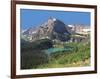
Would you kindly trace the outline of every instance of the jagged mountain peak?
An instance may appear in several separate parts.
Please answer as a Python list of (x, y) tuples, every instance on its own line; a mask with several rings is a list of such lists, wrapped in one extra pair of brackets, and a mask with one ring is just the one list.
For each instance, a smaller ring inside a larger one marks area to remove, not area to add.
[(48, 21), (49, 20), (56, 21), (57, 19), (53, 17), (49, 17)]
[(65, 36), (63, 35), (68, 34), (66, 35), (70, 34), (66, 28), (66, 25), (60, 20), (53, 17), (49, 17), (47, 21), (46, 21), (42, 24), (40, 26), (36, 26), (39, 27), (37, 29), (31, 28), (28, 29), (24, 34), (26, 33), (29, 38), (31, 38), (31, 40), (35, 40), (40, 39), (45, 37), (49, 37), (51, 39), (52, 38), (53, 39), (66, 40)]

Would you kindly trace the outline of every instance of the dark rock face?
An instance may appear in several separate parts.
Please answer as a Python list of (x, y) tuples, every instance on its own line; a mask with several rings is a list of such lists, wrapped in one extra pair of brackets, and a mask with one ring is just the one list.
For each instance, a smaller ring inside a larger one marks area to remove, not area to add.
[(53, 39), (51, 40), (56, 39), (62, 41), (66, 41), (70, 38), (66, 36), (69, 35), (70, 35), (70, 34), (66, 28), (67, 26), (61, 21), (55, 18), (51, 18), (51, 16), (46, 22), (41, 25), (36, 29), (32, 28), (30, 28), (23, 33), (23, 35), (26, 35), (29, 39), (30, 40), (32, 41), (40, 39), (46, 38)]
[(58, 20), (57, 21), (56, 20), (54, 24), (53, 28), (54, 26), (53, 30), (58, 33), (65, 34), (63, 33), (68, 33), (68, 32), (65, 26), (66, 26), (64, 23), (59, 20)]

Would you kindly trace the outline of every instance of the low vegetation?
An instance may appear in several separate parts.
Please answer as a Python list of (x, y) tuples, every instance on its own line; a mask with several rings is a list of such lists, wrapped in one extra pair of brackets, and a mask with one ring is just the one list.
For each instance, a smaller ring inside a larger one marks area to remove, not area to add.
[(64, 51), (65, 52), (60, 52), (52, 53), (50, 56), (49, 63), (42, 65), (38, 66), (38, 68), (47, 68), (62, 67), (68, 67), (83, 66), (89, 66), (90, 64), (90, 47), (89, 43), (87, 44), (82, 44), (75, 43), (71, 43), (67, 44), (67, 45), (75, 47), (74, 46), (77, 48), (74, 48), (74, 50), (68, 52)]
[(83, 43), (72, 43), (74, 42), (68, 43), (62, 43), (64, 44), (60, 43), (62, 44), (59, 43), (59, 45), (55, 43), (55, 45), (56, 47), (59, 46), (57, 47), (69, 48), (69, 47), (73, 49), (70, 51), (61, 51), (63, 52), (59, 51), (55, 52), (49, 54), (43, 51), (43, 50), (51, 48), (51, 47), (55, 48), (55, 47), (53, 47), (54, 45), (51, 40), (45, 39), (43, 40), (38, 40), (34, 42), (31, 43), (23, 42), (22, 43), (21, 49), (22, 47), (21, 52), (21, 67), (22, 69), (41, 68), (50, 68), (65, 67), (74, 67), (79, 66), (77, 67), (82, 66), (89, 66), (90, 64), (90, 44), (89, 42)]

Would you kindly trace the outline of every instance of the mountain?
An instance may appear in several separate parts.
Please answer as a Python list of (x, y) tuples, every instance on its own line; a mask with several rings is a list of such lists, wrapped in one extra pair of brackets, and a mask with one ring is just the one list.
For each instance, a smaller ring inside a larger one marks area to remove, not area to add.
[(54, 40), (54, 39), (62, 41), (66, 41), (70, 38), (66, 36), (70, 35), (70, 30), (68, 26), (64, 24), (61, 20), (51, 17), (48, 19), (48, 20), (36, 28), (32, 27), (28, 29), (22, 33), (22, 37), (27, 38), (27, 40), (34, 41), (39, 39), (43, 39), (46, 38)]

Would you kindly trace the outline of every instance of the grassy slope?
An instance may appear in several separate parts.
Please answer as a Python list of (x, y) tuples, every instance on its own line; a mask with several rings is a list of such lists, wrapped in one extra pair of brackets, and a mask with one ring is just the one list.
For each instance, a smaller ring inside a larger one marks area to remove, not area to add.
[(76, 48), (72, 51), (68, 53), (69, 52), (63, 52), (63, 55), (62, 53), (58, 53), (58, 52), (53, 54), (50, 58), (49, 63), (47, 64), (43, 64), (38, 66), (37, 68), (50, 68), (65, 67), (75, 67), (79, 66), (77, 67), (82, 66), (89, 66), (90, 64), (90, 44), (88, 43), (89, 44), (77, 43), (68, 43), (70, 44), (66, 44), (66, 45), (75, 47)]

